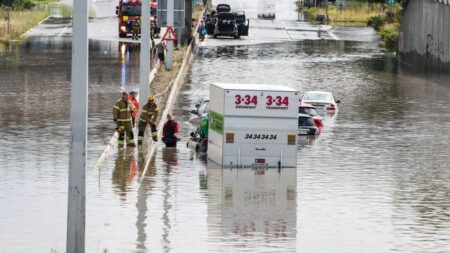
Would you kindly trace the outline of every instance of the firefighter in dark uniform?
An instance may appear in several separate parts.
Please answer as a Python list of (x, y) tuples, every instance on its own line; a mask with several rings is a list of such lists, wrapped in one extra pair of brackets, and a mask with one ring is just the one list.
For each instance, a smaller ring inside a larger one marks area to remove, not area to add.
[(157, 136), (156, 121), (158, 117), (158, 110), (157, 105), (155, 102), (154, 96), (150, 96), (148, 97), (148, 101), (143, 107), (141, 113), (139, 117), (139, 122), (138, 127), (139, 131), (138, 138), (138, 144), (142, 144), (144, 137), (145, 130), (147, 125), (150, 125), (151, 130), (151, 134), (153, 141), (157, 142)]
[(119, 147), (125, 145), (125, 133), (127, 137), (127, 146), (135, 146), (134, 141), (134, 134), (132, 128), (132, 120), (131, 113), (135, 110), (133, 104), (129, 102), (129, 95), (126, 91), (122, 93), (122, 98), (117, 101), (113, 107), (113, 119), (116, 123), (117, 128), (115, 129), (118, 131), (119, 135), (118, 141)]
[(141, 26), (140, 24), (140, 20), (139, 19), (135, 21), (134, 21), (132, 25), (133, 31), (132, 40), (137, 40), (139, 39), (139, 35)]

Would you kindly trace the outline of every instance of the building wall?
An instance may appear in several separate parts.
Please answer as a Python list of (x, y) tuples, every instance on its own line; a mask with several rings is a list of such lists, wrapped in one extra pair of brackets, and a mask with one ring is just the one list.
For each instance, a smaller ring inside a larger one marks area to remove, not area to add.
[(435, 73), (442, 75), (450, 75), (450, 1), (444, 0), (410, 0), (404, 16), (400, 30), (398, 46), (398, 51), (399, 59), (402, 64), (410, 67), (416, 70)]

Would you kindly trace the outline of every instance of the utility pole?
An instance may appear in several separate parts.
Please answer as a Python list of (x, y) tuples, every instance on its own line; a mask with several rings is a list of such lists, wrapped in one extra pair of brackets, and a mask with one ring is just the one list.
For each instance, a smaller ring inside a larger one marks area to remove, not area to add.
[(140, 55), (140, 77), (139, 100), (141, 104), (145, 103), (150, 93), (150, 82), (149, 78), (150, 72), (150, 49), (151, 51), (150, 44), (150, 0), (143, 0), (141, 8), (141, 32)]
[[(167, 70), (172, 70), (173, 66), (173, 40), (169, 40), (168, 42), (167, 40), (167, 52), (165, 61)], [(168, 28), (171, 27), (173, 28), (174, 22), (174, 0), (168, 0), (167, 5), (167, 26)]]
[(85, 253), (85, 205), (86, 201), (85, 192), (85, 181), (87, 157), (87, 140), (88, 96), (88, 55), (89, 51), (88, 42), (88, 0), (73, 0), (73, 25), (72, 60), (71, 89), (71, 133), (70, 146), (69, 169), (68, 198), (67, 232), (66, 249), (66, 253)]

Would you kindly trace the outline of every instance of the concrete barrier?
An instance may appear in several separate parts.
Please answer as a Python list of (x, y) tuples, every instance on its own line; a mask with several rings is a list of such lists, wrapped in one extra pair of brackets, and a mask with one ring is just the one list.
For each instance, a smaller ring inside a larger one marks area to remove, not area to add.
[(401, 63), (417, 71), (429, 73), (439, 76), (450, 76), (450, 6), (447, 1), (437, 0), (410, 0), (404, 15), (400, 29), (398, 47), (398, 56)]
[[(198, 22), (195, 28), (193, 33), (194, 35), (192, 40), (184, 54), (183, 60), (181, 66), (177, 75), (170, 85), (170, 93), (168, 98), (166, 102), (166, 105), (157, 128), (158, 130), (158, 139), (161, 139), (162, 132), (164, 123), (166, 120), (166, 115), (172, 112), (178, 93), (181, 87), (184, 82), (188, 72), (190, 66), (193, 60), (199, 40), (198, 34), (196, 32), (200, 23)], [(144, 180), (145, 176), (158, 147), (158, 143), (151, 142), (148, 153), (146, 157), (142, 176), (141, 177), (140, 184)], [(203, 16), (203, 12), (201, 16)]]

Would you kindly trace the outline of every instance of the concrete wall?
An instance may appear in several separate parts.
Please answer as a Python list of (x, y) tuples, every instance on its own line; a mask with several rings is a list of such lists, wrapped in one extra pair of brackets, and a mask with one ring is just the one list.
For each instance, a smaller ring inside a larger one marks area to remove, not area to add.
[(401, 63), (410, 67), (415, 70), (442, 75), (450, 75), (450, 6), (447, 1), (439, 0), (410, 0), (404, 16), (400, 30), (398, 46), (398, 51), (399, 59)]

